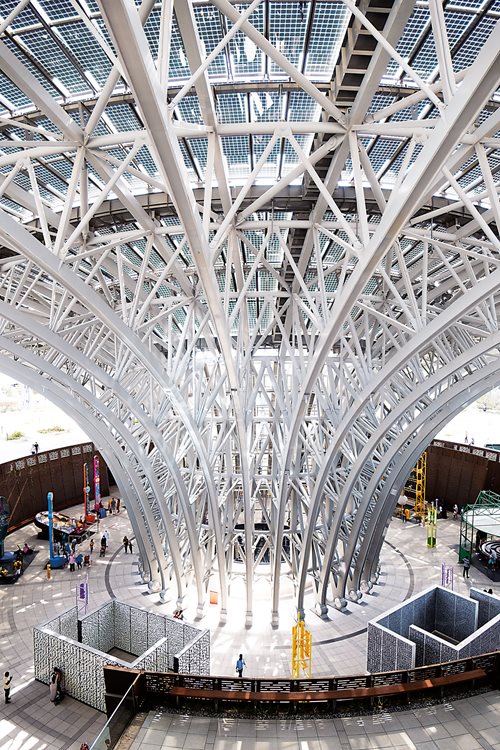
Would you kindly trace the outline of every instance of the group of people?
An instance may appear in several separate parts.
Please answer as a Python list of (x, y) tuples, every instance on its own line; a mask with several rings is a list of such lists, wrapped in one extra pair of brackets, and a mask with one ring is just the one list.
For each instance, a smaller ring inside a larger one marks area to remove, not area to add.
[(110, 514), (112, 514), (116, 512), (119, 513), (120, 509), (121, 499), (119, 498), (110, 497), (108, 500), (108, 507), (107, 509)]

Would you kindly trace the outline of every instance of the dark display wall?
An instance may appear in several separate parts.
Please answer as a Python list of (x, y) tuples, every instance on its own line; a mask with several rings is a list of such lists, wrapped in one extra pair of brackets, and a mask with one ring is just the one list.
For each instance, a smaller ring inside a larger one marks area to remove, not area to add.
[(0, 495), (6, 496), (10, 504), (11, 513), (9, 531), (32, 521), (37, 513), (47, 509), (47, 492), (52, 491), (54, 495), (54, 510), (61, 511), (73, 505), (81, 503), (83, 513), (83, 464), (88, 462), (89, 470), (90, 501), (94, 499), (93, 463), (94, 455), (98, 455), (100, 460), (100, 493), (102, 497), (109, 494), (109, 484), (107, 467), (101, 456), (92, 443), (80, 444), (16, 459), (0, 465)]
[(478, 447), (452, 442), (434, 440), (427, 450), (426, 501), (432, 501), (438, 497), (441, 505), (451, 511), (455, 502), (460, 508), (475, 501), (479, 493), (483, 490), (491, 490), (500, 494), (500, 452)]
[[(100, 457), (100, 487), (102, 496), (109, 495), (109, 482), (107, 466), (92, 442), (72, 446), (20, 458), (0, 465), (0, 494), (8, 498), (11, 508), (9, 531), (32, 521), (37, 513), (47, 508), (47, 492), (54, 492), (54, 509), (59, 511), (81, 502), (83, 511), (83, 464), (87, 461), (89, 468), (90, 501), (94, 499), (93, 465), (94, 454)], [(426, 500), (431, 501), (438, 497), (441, 504), (450, 511), (456, 502), (461, 507), (474, 502), (481, 490), (491, 490), (500, 494), (500, 452), (458, 443), (435, 440), (427, 449)]]

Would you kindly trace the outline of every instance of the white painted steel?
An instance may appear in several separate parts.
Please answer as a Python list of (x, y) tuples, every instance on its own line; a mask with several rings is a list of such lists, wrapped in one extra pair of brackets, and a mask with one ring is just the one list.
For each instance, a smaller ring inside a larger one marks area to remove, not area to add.
[[(84, 69), (69, 47), (65, 53), (74, 70), (94, 91), (65, 94), (73, 80), (61, 61), (61, 79), (49, 81), (24, 51), (38, 3), (22, 2), (5, 14), (0, 0), (0, 195), (0, 368), (63, 403), (99, 446), (126, 494), (144, 571), (153, 588), (172, 589), (178, 602), (192, 601), (201, 615), (210, 589), (219, 590), (222, 620), (230, 604), (230, 584), (240, 577), (246, 581), (246, 624), (252, 623), (254, 583), (263, 579), (270, 590), (270, 620), (277, 623), (282, 575), (295, 579), (297, 608), (304, 613), (306, 591), (312, 582), (317, 613), (353, 601), (376, 574), (380, 546), (401, 485), (419, 453), (453, 411), (500, 380), (498, 324), (500, 215), (498, 169), (500, 26), (484, 3), (467, 13), (431, 0), (428, 9), (400, 0), (390, 6), (344, 2), (345, 34), (327, 80), (313, 70), (314, 50), (326, 43), (313, 19), (319, 8), (339, 11), (340, 4), (205, 3), (99, 0), (99, 14), (73, 2), (74, 18), (43, 19), (47, 35), (60, 41), (74, 23), (97, 58)], [(467, 31), (456, 39), (448, 13), (458, 13)], [(287, 43), (287, 13), (296, 13), (294, 34)], [(15, 105), (12, 84), (31, 106)], [(419, 25), (421, 37), (412, 47), (410, 29)], [(295, 45), (305, 28), (300, 54)]]

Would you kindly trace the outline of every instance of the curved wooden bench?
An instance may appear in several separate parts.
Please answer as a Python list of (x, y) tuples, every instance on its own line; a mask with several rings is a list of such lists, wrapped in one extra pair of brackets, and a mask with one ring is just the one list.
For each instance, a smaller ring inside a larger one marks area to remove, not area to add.
[(437, 688), (449, 687), (486, 678), (488, 674), (483, 668), (477, 669), (408, 682), (326, 691), (316, 691), (312, 692), (304, 691), (248, 691), (207, 689), (174, 685), (168, 690), (168, 695), (175, 697), (178, 703), (181, 699), (195, 699), (219, 701), (262, 702), (308, 702), (350, 700), (402, 695)]

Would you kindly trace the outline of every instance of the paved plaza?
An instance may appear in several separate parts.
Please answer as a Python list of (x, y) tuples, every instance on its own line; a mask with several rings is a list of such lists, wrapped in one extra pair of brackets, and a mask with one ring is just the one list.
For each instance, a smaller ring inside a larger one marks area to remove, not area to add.
[[(339, 748), (358, 750), (375, 747), (408, 748), (422, 750), (457, 748), (464, 750), (500, 748), (500, 694), (494, 692), (451, 703), (399, 713), (378, 712), (372, 716), (311, 721), (302, 719), (274, 721), (205, 718), (151, 713), (134, 741), (132, 750), (153, 750), (170, 747), (204, 750), (321, 750)], [(17, 585), (0, 587), (1, 669), (13, 672), (12, 704), (2, 705), (0, 721), (0, 750), (78, 750), (82, 741), (92, 742), (105, 722), (105, 716), (68, 697), (57, 707), (50, 702), (48, 687), (33, 680), (32, 628), (74, 605), (77, 584), (88, 571), (55, 570), (48, 581), (44, 567), (49, 543), (37, 539), (34, 525), (11, 533), (6, 542), (6, 549), (14, 549), (26, 540), (40, 551)], [(485, 575), (472, 567), (469, 580), (463, 578), (456, 554), (459, 524), (450, 519), (438, 522), (438, 547), (432, 551), (426, 547), (425, 528), (393, 520), (383, 550), (380, 580), (371, 593), (342, 613), (332, 609), (326, 622), (312, 612), (312, 591), (306, 603), (306, 622), (313, 634), (313, 675), (364, 673), (366, 665), (366, 625), (370, 619), (415, 593), (440, 582), (442, 562), (455, 566), (454, 588), (466, 594), (470, 585), (484, 588), (492, 585)], [(259, 612), (250, 628), (245, 628), (243, 590), (234, 585), (230, 596), (241, 599), (241, 606), (231, 606), (232, 614), (224, 625), (220, 624), (218, 606), (210, 606), (203, 620), (195, 620), (196, 601), (185, 601), (185, 619), (212, 630), (211, 673), (234, 675), (234, 663), (238, 653), (243, 652), (247, 665), (246, 676), (288, 676), (290, 672), (290, 638), (293, 621), (293, 590), (284, 588), (278, 629), (271, 628), (268, 586), (263, 578), (256, 585), (260, 598)], [(164, 603), (140, 582), (136, 554), (125, 554), (121, 542), (124, 534), (132, 535), (125, 509), (100, 523), (110, 531), (109, 554), (103, 559), (95, 554), (89, 573), (91, 610), (113, 597), (169, 615), (177, 606), (174, 597)], [(500, 584), (493, 584), (494, 593), (500, 593)]]

